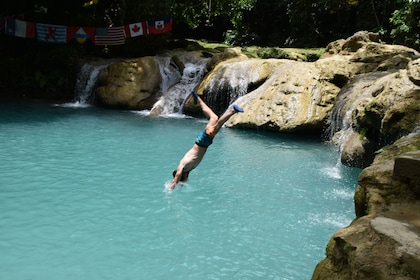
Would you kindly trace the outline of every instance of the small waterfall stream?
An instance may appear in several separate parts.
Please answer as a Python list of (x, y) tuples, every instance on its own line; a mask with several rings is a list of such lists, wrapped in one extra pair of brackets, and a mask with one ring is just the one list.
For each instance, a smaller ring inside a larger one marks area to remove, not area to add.
[[(204, 58), (195, 63), (185, 62), (182, 76), (178, 71), (174, 71), (173, 67), (170, 67), (171, 60), (170, 57), (155, 57), (159, 65), (162, 82), (160, 90), (161, 92), (161, 97), (154, 105), (150, 111), (150, 115), (163, 115), (180, 114), (189, 95), (194, 88), (202, 81), (207, 63), (210, 58)], [(99, 61), (101, 62), (86, 63), (82, 66), (78, 74), (74, 90), (74, 102), (65, 104), (62, 106), (75, 107), (87, 107), (91, 105), (94, 100), (95, 91), (98, 84), (98, 78), (102, 70), (115, 61)]]
[(87, 107), (91, 105), (94, 100), (94, 96), (96, 88), (98, 85), (98, 78), (102, 70), (103, 70), (114, 61), (102, 61), (98, 62), (88, 62), (84, 64), (79, 71), (76, 81), (74, 89), (74, 102), (65, 104), (66, 106), (73, 107)]
[(362, 74), (357, 77), (349, 84), (343, 88), (338, 96), (330, 116), (330, 125), (327, 130), (326, 137), (334, 142), (338, 146), (340, 154), (344, 145), (352, 134), (354, 129), (352, 127), (353, 123), (352, 116), (354, 111), (361, 103), (370, 98), (372, 98), (372, 94), (376, 89), (374, 82), (388, 73), (378, 72), (376, 73)]
[(94, 91), (97, 85), (97, 79), (101, 70), (105, 68), (108, 65), (97, 65), (85, 63), (82, 67), (78, 75), (75, 87), (75, 102), (82, 104), (90, 104), (94, 96)]
[(213, 110), (218, 114), (222, 114), (229, 105), (239, 98), (245, 95), (250, 91), (249, 86), (254, 84), (260, 78), (260, 67), (256, 67), (251, 64), (253, 63), (249, 61), (245, 61), (239, 64), (235, 64), (235, 67), (231, 67), (230, 63), (225, 65), (218, 70), (209, 82), (208, 91), (213, 94), (208, 95), (206, 101)]
[(161, 88), (162, 96), (153, 106), (150, 113), (152, 115), (164, 115), (179, 114), (181, 113), (185, 103), (192, 90), (201, 82), (204, 75), (205, 68), (209, 59), (203, 59), (195, 64), (189, 62), (185, 63), (185, 67), (181, 76), (178, 81), (174, 82), (174, 73), (168, 70), (169, 61), (165, 61), (163, 64), (161, 59), (160, 61), (160, 69), (162, 77), (162, 83)]

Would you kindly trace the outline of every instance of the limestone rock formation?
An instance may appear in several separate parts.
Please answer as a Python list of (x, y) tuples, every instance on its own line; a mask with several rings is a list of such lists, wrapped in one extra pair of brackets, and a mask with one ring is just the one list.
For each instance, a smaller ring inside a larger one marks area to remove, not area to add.
[[(349, 137), (343, 141), (339, 136), (334, 139), (340, 139), (343, 144), (342, 162), (346, 165), (364, 167), (371, 163), (371, 158), (366, 155), (371, 155), (378, 149), (393, 142), (402, 136), (414, 131), (420, 124), (420, 87), (412, 82), (408, 75), (408, 70), (402, 69), (395, 71), (374, 72), (357, 76), (344, 87), (338, 95), (335, 107), (331, 113), (330, 124), (331, 122), (333, 132), (339, 131), (343, 135), (342, 130), (350, 130), (345, 135), (349, 135), (352, 133), (358, 133), (361, 138)], [(357, 148), (359, 151), (351, 151), (349, 145), (356, 147), (362, 145), (363, 149)], [(347, 154), (355, 155), (348, 158)], [(365, 159), (360, 161), (361, 157)]]
[[(420, 86), (420, 54), (414, 50), (403, 46), (383, 44), (376, 33), (359, 32), (350, 38), (333, 42), (327, 47), (326, 52), (319, 60), (313, 63), (274, 59), (247, 59), (238, 55), (233, 59), (220, 61), (205, 78), (199, 86), (198, 91), (217, 113), (221, 114), (233, 101), (245, 108), (245, 113), (234, 115), (225, 126), (253, 129), (261, 129), (279, 132), (311, 132), (321, 134), (326, 127), (326, 136), (339, 146), (342, 163), (349, 166), (366, 167), (372, 162), (375, 151), (416, 129), (420, 124)], [(193, 112), (192, 106), (187, 103), (188, 112)]]
[(214, 99), (223, 101), (218, 103), (222, 108), (217, 108), (218, 114), (225, 109), (229, 104), (239, 97), (238, 104), (244, 107), (246, 113), (235, 115), (226, 125), (247, 128), (262, 128), (268, 130), (284, 132), (309, 131), (321, 131), (329, 112), (332, 108), (335, 97), (339, 90), (337, 86), (322, 78), (322, 73), (313, 63), (274, 59), (249, 59), (241, 61), (228, 61), (220, 63), (208, 77), (203, 82), (201, 88), (204, 95), (211, 104), (215, 104)]
[(96, 91), (96, 99), (99, 104), (103, 106), (124, 109), (150, 108), (157, 101), (156, 93), (159, 91), (162, 80), (159, 69), (158, 63), (154, 57), (142, 57), (144, 58), (132, 59), (112, 64), (108, 67), (105, 73), (106, 78), (98, 87)]
[[(168, 51), (160, 56), (152, 57), (145, 57), (125, 60), (111, 64), (102, 74), (102, 78), (96, 92), (96, 103), (101, 106), (122, 109), (150, 110), (165, 92), (169, 88), (180, 81), (186, 64), (195, 64), (204, 59), (210, 59), (206, 66), (208, 72), (219, 63), (224, 60), (236, 58), (245, 58), (246, 56), (241, 53), (239, 49), (228, 49), (221, 51), (217, 51), (212, 52), (206, 51)], [(162, 112), (162, 108), (156, 107), (153, 114), (157, 115)], [(181, 101), (175, 103), (183, 103), (183, 99)]]
[[(360, 32), (345, 40), (340, 40), (330, 44), (325, 55), (319, 60), (313, 63), (272, 59), (236, 59), (221, 62), (208, 74), (199, 87), (199, 91), (218, 113), (223, 112), (229, 104), (235, 101), (245, 109), (245, 113), (233, 116), (226, 125), (230, 127), (253, 128), (284, 132), (312, 132), (320, 134), (325, 127), (332, 126), (330, 130), (348, 138), (333, 137), (341, 141), (342, 163), (351, 166), (364, 167), (372, 163), (374, 151), (408, 133), (420, 125), (420, 100), (419, 87), (416, 83), (420, 78), (418, 58), (420, 54), (414, 50), (403, 46), (385, 44), (380, 42), (377, 35), (367, 32)], [(358, 133), (358, 137), (350, 136)]]
[(417, 279), (420, 274), (420, 205), (418, 188), (420, 165), (420, 134), (411, 134), (398, 140), (391, 146), (376, 157), (372, 165), (362, 171), (359, 177), (359, 183), (355, 195), (356, 218), (348, 227), (338, 230), (329, 241), (326, 251), (326, 258), (318, 264), (311, 279), (407, 279)]

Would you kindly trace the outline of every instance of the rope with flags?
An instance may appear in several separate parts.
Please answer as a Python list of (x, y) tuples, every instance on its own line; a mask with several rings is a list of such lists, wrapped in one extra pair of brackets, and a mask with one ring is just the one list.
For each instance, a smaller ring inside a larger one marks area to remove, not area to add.
[(73, 41), (80, 43), (84, 43), (88, 40), (96, 45), (121, 45), (125, 43), (125, 39), (150, 34), (162, 34), (172, 30), (172, 17), (166, 17), (158, 20), (150, 20), (129, 24), (123, 26), (99, 27), (80, 27), (59, 25), (40, 23), (30, 22), (19, 19), (11, 18), (6, 18), (2, 20), (4, 27), (4, 31), (6, 35), (24, 38), (36, 38), (39, 42), (64, 44)]

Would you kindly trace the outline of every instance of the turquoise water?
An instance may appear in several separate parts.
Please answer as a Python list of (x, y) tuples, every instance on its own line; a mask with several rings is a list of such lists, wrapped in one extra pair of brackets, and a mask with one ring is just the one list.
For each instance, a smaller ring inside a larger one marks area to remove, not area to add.
[(198, 168), (191, 173), (189, 182), (171, 192), (165, 191), (165, 186), (171, 179), (171, 173), (205, 124), (205, 120), (182, 117), (152, 117), (136, 112), (123, 112), (92, 108), (68, 108), (43, 104), (24, 104), (2, 103), (0, 109), (0, 279), (310, 279), (315, 265), (324, 258), (327, 241), (338, 228), (348, 225), (354, 217), (353, 196), (359, 170), (337, 165), (337, 154), (317, 139), (224, 128), (218, 135)]

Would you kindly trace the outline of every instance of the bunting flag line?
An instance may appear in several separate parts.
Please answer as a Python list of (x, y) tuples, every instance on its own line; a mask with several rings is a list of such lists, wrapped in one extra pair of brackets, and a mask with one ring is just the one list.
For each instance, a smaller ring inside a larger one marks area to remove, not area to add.
[(6, 20), (11, 19), (15, 19), (22, 20), (23, 22), (24, 18), (24, 14), (19, 14), (18, 16), (12, 15), (1, 16), (0, 19), (0, 30), (1, 32), (4, 28), (5, 30)]
[(67, 42), (74, 40), (79, 43), (82, 44), (89, 40), (93, 43), (95, 42), (95, 31), (96, 31), (94, 27), (78, 27), (68, 26), (67, 29)]
[(36, 26), (36, 33), (38, 41), (48, 43), (66, 43), (67, 39), (66, 32), (67, 29), (66, 26), (56, 25), (47, 24), (43, 24), (37, 23)]
[(96, 28), (95, 43), (97, 45), (120, 45), (125, 43), (125, 39), (124, 26), (123, 26), (118, 27)]
[(24, 38), (34, 38), (36, 37), (35, 28), (35, 23), (29, 22), (24, 21), (16, 19), (6, 19), (5, 30), (5, 34), (8, 35)]
[(124, 26), (125, 36), (127, 38), (135, 37), (147, 34), (147, 26), (146, 22), (140, 22), (136, 23), (127, 25)]
[(24, 21), (22, 17), (8, 16), (0, 19), (0, 30), (4, 28), (4, 33), (7, 35), (25, 38), (37, 38), (38, 41), (48, 43), (66, 43), (74, 41), (82, 44), (89, 40), (97, 45), (120, 45), (125, 43), (125, 38), (130, 38), (148, 34), (161, 34), (172, 30), (172, 18), (168, 17), (158, 20), (152, 20), (125, 25), (117, 27), (79, 27), (37, 23)]
[(159, 34), (168, 32), (172, 30), (172, 21), (171, 17), (166, 17), (166, 18), (159, 20), (153, 20), (147, 21), (148, 31), (149, 34)]

